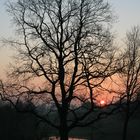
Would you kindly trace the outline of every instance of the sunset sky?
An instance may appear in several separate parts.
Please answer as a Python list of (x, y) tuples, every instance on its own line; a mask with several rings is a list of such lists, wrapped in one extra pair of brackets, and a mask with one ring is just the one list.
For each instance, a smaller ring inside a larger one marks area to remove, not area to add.
[[(114, 14), (117, 15), (118, 18), (116, 23), (114, 23), (113, 28), (113, 30), (116, 35), (117, 39), (122, 40), (125, 35), (125, 32), (129, 30), (132, 26), (136, 25), (140, 25), (140, 0), (108, 0), (109, 3), (111, 3), (113, 11)], [(0, 39), (5, 38), (9, 38), (13, 36), (14, 34), (14, 27), (11, 22), (10, 19), (10, 17), (6, 11), (6, 7), (4, 3), (8, 1), (8, 0), (0, 0)], [(6, 68), (5, 65), (7, 65), (9, 63), (11, 54), (12, 52), (6, 47), (3, 48), (2, 44), (1, 42), (0, 44), (2, 47), (0, 47), (0, 78), (3, 77), (3, 72), (4, 72)], [(10, 0), (11, 1), (13, 0)]]

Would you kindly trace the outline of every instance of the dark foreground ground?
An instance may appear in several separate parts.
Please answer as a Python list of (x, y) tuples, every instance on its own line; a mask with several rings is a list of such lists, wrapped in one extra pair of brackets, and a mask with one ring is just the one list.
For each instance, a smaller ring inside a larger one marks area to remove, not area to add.
[[(14, 109), (9, 106), (0, 106), (0, 140), (41, 140), (43, 137), (47, 139), (47, 137), (51, 136), (58, 135), (57, 131), (43, 124), (39, 125), (39, 120), (30, 114), (25, 114), (17, 113)], [(122, 138), (122, 131), (124, 118), (123, 113), (117, 113), (107, 118), (95, 123), (95, 124), (85, 128), (77, 128), (73, 130), (70, 134), (70, 137), (84, 138), (90, 140), (121, 140)], [(128, 135), (127, 140), (140, 140), (140, 108), (139, 106), (137, 113), (134, 114), (132, 118), (129, 122), (128, 131)]]

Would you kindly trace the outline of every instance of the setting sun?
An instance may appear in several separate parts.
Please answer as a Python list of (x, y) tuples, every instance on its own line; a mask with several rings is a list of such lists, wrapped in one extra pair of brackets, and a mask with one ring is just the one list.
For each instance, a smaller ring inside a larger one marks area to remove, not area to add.
[(105, 101), (103, 100), (101, 100), (100, 102), (100, 106), (101, 104), (102, 106), (105, 105)]

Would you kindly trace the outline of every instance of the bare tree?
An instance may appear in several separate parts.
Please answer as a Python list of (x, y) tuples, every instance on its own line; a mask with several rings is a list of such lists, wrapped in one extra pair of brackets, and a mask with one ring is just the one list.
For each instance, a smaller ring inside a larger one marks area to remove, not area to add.
[(123, 83), (122, 90), (123, 88), (123, 93), (121, 93), (121, 98), (123, 98), (124, 102), (123, 109), (125, 116), (123, 130), (123, 138), (121, 139), (126, 140), (127, 138), (127, 130), (129, 121), (131, 117), (135, 111), (138, 105), (138, 103), (132, 106), (132, 103), (136, 102), (138, 98), (138, 96), (140, 89), (140, 27), (138, 26), (134, 26), (131, 31), (129, 31), (126, 35), (126, 41), (125, 39), (126, 46), (125, 53), (123, 61), (123, 63), (125, 66), (123, 69), (121, 74), (120, 75), (122, 81), (120, 82)]
[[(112, 46), (112, 42), (113, 38), (109, 30), (110, 24), (112, 21), (112, 15), (109, 4), (103, 0), (19, 0), (8, 4), (8, 9), (12, 16), (18, 30), (19, 39), (9, 42), (13, 45), (16, 46), (18, 54), (16, 58), (16, 65), (11, 67), (9, 76), (11, 79), (8, 86), (1, 85), (2, 92), (1, 97), (4, 99), (12, 99), (12, 104), (18, 104), (22, 101), (27, 103), (27, 107), (31, 103), (37, 107), (41, 104), (45, 104), (47, 108), (46, 112), (37, 111), (37, 109), (32, 111), (35, 115), (57, 129), (58, 129), (61, 139), (62, 140), (68, 140), (68, 133), (72, 128), (80, 126), (81, 127), (89, 125), (99, 119), (103, 114), (101, 113), (97, 116), (93, 116), (89, 120), (89, 117), (96, 107), (96, 95), (97, 97), (96, 89), (103, 83), (105, 79), (118, 71), (116, 65), (114, 48)], [(87, 102), (91, 103), (87, 106), (83, 106)], [(31, 85), (32, 81), (34, 81), (34, 86)]]

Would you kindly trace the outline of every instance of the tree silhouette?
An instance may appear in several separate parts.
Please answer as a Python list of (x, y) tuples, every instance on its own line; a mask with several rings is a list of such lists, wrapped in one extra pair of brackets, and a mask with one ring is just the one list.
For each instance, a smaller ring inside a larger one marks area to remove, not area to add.
[[(61, 139), (62, 140), (68, 140), (68, 132), (75, 127), (82, 127), (90, 124), (94, 122), (102, 116), (102, 114), (89, 119), (89, 117), (96, 108), (96, 96), (100, 93), (96, 93), (96, 89), (101, 88), (100, 86), (106, 78), (114, 74), (120, 69), (116, 67), (117, 62), (113, 45), (113, 38), (109, 30), (112, 20), (112, 15), (110, 5), (102, 0), (20, 0), (8, 4), (8, 10), (13, 17), (14, 22), (17, 28), (18, 35), (18, 39), (8, 42), (17, 47), (16, 64), (12, 65), (8, 75), (10, 79), (6, 86), (1, 83), (1, 98), (8, 100), (14, 105), (16, 105), (20, 102), (27, 102), (27, 106), (31, 103), (35, 105), (35, 109), (29, 110), (38, 117), (46, 122), (54, 128), (58, 129)], [(39, 111), (38, 106), (40, 104), (46, 104), (46, 112)], [(87, 109), (83, 104), (87, 102), (90, 102)], [(34, 87), (32, 83), (34, 80)], [(58, 115), (53, 116), (54, 113)]]
[(139, 26), (135, 26), (128, 32), (127, 32), (125, 41), (126, 45), (126, 47), (124, 53), (124, 57), (122, 60), (122, 62), (124, 66), (122, 70), (122, 73), (119, 74), (121, 78), (122, 88), (121, 96), (123, 103), (122, 108), (124, 112), (124, 117), (125, 115), (124, 121), (123, 132), (123, 136), (122, 140), (126, 140), (127, 138), (127, 130), (129, 121), (131, 117), (134, 113), (139, 104), (137, 101), (139, 100), (138, 98), (140, 89), (140, 85), (139, 81), (140, 75), (140, 38), (140, 30)]

